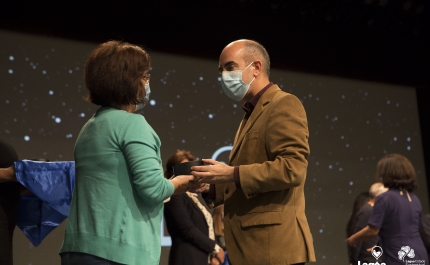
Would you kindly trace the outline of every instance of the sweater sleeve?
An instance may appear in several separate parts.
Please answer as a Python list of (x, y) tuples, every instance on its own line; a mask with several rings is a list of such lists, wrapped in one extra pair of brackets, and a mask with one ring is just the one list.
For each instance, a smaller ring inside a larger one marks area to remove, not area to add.
[(119, 136), (122, 150), (131, 173), (133, 183), (139, 195), (146, 204), (151, 205), (161, 203), (173, 194), (174, 190), (173, 184), (168, 180), (164, 178), (163, 169), (160, 156), (160, 141), (158, 136), (141, 114), (134, 114), (129, 116), (128, 120), (122, 130)]

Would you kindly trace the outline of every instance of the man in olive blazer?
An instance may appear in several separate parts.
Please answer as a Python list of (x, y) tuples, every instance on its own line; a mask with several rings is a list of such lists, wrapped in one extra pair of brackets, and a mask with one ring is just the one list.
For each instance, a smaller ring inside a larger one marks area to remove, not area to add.
[(216, 184), (210, 186), (209, 194), (204, 195), (213, 207), (224, 203), (224, 227), (226, 246), (230, 264), (235, 265), (274, 265), (301, 264), (315, 261), (315, 257), (312, 238), (305, 214), (305, 206), (304, 187), (307, 169), (307, 158), (309, 154), (307, 117), (302, 103), (294, 96), (283, 91), (276, 85), (269, 81), (269, 57), (263, 46), (256, 42), (248, 40), (240, 40), (231, 43), (225, 47), (220, 56), (219, 69), (222, 74), (222, 87), (227, 96), (237, 100), (244, 100), (245, 115), (236, 134), (228, 165), (209, 159), (202, 160), (211, 166), (193, 167), (193, 174), (204, 183)]

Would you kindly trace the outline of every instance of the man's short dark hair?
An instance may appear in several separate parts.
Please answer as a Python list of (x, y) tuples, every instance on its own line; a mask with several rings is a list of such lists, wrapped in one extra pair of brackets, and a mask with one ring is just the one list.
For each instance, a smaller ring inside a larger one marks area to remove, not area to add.
[(411, 191), (415, 190), (417, 186), (416, 179), (416, 175), (415, 170), (411, 162), (405, 157), (399, 154), (387, 154), (380, 159), (377, 165), (377, 177), (383, 182), (385, 187), (397, 189), (407, 191)]
[(269, 78), (270, 74), (270, 58), (268, 53), (264, 47), (259, 43), (255, 41), (250, 40), (245, 42), (244, 41), (244, 46), (243, 50), (245, 58), (248, 64), (249, 63), (256, 59), (260, 59), (262, 61), (264, 72)]
[(118, 41), (109, 41), (101, 44), (92, 51), (86, 62), (85, 73), (84, 77), (89, 94), (87, 100), (97, 105), (104, 106), (113, 106), (118, 107), (138, 103), (137, 98), (142, 77), (150, 69), (150, 57), (143, 48), (126, 42)]

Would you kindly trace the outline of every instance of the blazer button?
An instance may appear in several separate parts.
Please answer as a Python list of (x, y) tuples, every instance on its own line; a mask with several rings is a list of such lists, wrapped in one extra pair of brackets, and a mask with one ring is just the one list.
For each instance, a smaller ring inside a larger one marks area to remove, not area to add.
[(225, 190), (225, 194), (228, 194), (229, 193), (229, 189), (227, 187)]

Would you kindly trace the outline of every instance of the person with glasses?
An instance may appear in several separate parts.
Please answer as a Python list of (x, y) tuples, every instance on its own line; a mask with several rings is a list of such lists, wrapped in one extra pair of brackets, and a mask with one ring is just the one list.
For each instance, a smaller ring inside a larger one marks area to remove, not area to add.
[(60, 252), (62, 264), (133, 264), (152, 265), (159, 264), (161, 249), (161, 222), (165, 200), (174, 194), (185, 193), (194, 177), (190, 175), (178, 176), (171, 180), (165, 179), (160, 154), (160, 140), (156, 133), (141, 114), (135, 113), (148, 103), (150, 94), (150, 77), (148, 73), (151, 62), (149, 54), (139, 46), (119, 41), (108, 41), (100, 45), (92, 51), (87, 60), (84, 74), (86, 86), (89, 91), (88, 101), (100, 107), (82, 128), (76, 142), (74, 152), (76, 171), (76, 181), (63, 243)]

